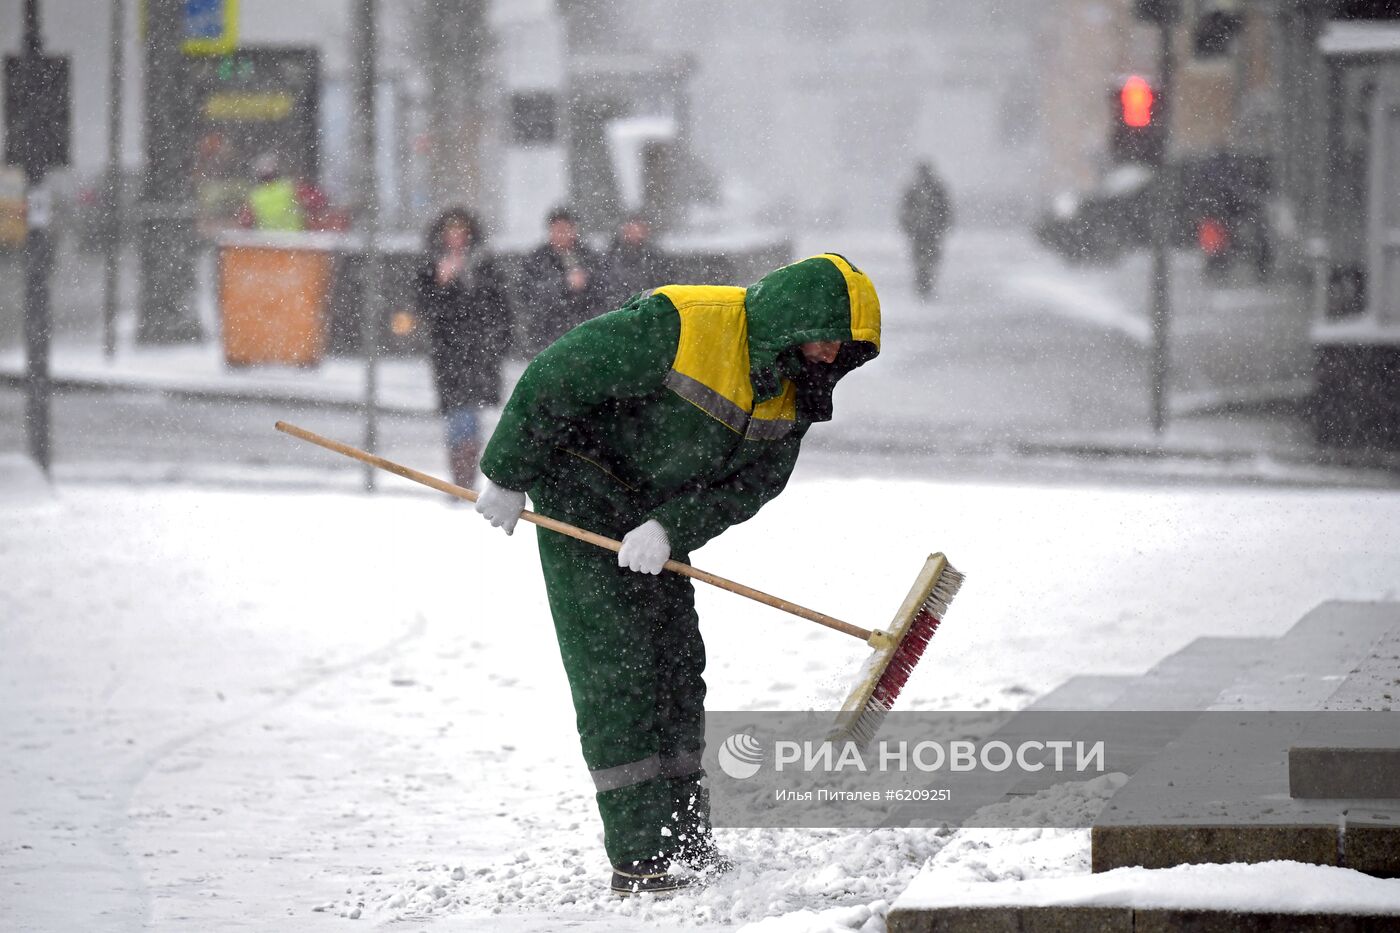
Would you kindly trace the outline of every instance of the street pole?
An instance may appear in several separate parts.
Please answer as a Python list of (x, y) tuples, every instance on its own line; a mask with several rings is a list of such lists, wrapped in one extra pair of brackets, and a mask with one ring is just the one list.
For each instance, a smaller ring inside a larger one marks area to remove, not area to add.
[(191, 141), (188, 129), (192, 115), (182, 44), (186, 0), (145, 0), (145, 174), (141, 209), (139, 321), (137, 331), (137, 342), (159, 344), (198, 341), (203, 335), (190, 307), (194, 283), (195, 224), (190, 194)]
[(1152, 355), (1150, 380), (1152, 430), (1159, 435), (1165, 430), (1167, 419), (1168, 337), (1170, 310), (1170, 263), (1175, 194), (1169, 151), (1169, 133), (1172, 105), (1172, 90), (1174, 73), (1173, 30), (1172, 17), (1164, 17), (1160, 24), (1159, 73), (1158, 79), (1161, 108), (1160, 138), (1161, 156), (1155, 169), (1152, 206), (1151, 269), (1150, 295), (1152, 334)]
[[(377, 447), (378, 423), (377, 401), (378, 387), (377, 365), (381, 326), (381, 267), (378, 238), (379, 212), (375, 106), (377, 73), (376, 64), (377, 49), (376, 0), (356, 0), (354, 25), (356, 76), (354, 97), (358, 114), (358, 184), (359, 200), (356, 226), (363, 236), (364, 250), (362, 262), (360, 336), (365, 362), (363, 449), (374, 453)], [(375, 489), (375, 469), (367, 464), (364, 469), (364, 488), (368, 493)]]
[[(24, 325), (26, 353), (26, 399), (25, 416), (30, 456), (47, 478), (51, 471), (51, 385), (49, 372), (51, 329), (49, 282), (52, 259), (52, 249), (48, 230), (51, 212), (49, 193), (43, 184), (48, 165), (32, 158), (25, 168), (26, 182), (27, 227), (24, 251), (25, 275), (25, 302)], [(43, 53), (37, 0), (24, 0), (24, 55), (37, 60)]]
[(115, 353), (116, 341), (115, 326), (119, 284), (119, 267), (123, 242), (123, 193), (121, 181), (124, 56), (124, 14), (125, 0), (111, 0), (111, 37), (109, 57), (109, 93), (107, 170), (106, 193), (110, 206), (105, 242), (105, 258), (103, 282), (103, 348), (105, 357), (111, 359)]

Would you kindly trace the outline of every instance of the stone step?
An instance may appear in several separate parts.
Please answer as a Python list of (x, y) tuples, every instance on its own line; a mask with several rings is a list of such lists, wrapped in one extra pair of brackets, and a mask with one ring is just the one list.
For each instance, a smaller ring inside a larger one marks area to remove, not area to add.
[(1314, 609), (1275, 644), (1264, 663), (1251, 666), (1211, 704), (1211, 710), (1239, 712), (1237, 716), (1201, 715), (1174, 743), (1143, 766), (1106, 806), (1093, 827), (1092, 868), (1097, 872), (1128, 866), (1161, 868), (1190, 863), (1255, 862), (1283, 859), (1327, 865), (1345, 864), (1377, 875), (1400, 872), (1400, 835), (1388, 860), (1383, 846), (1370, 860), (1344, 856), (1342, 828), (1346, 812), (1385, 808), (1384, 801), (1348, 799), (1313, 801), (1288, 797), (1287, 753), (1303, 729), (1304, 718), (1261, 714), (1278, 710), (1317, 710), (1400, 619), (1400, 604), (1329, 602)]
[(1268, 661), (1277, 645), (1277, 639), (1265, 638), (1205, 636), (1194, 640), (1147, 671), (1106, 709), (1117, 711), (1202, 710), (1210, 706), (1226, 686), (1238, 679), (1242, 672), (1253, 672)]
[(1288, 753), (1290, 795), (1305, 798), (1366, 797), (1400, 799), (1400, 623), (1383, 636), (1324, 703), (1323, 710), (1338, 714), (1321, 717), (1307, 725)]
[(1079, 675), (1069, 679), (1028, 706), (1027, 710), (1046, 711), (1100, 710), (1115, 702), (1135, 679), (1132, 675)]
[(1340, 831), (1343, 850), (1341, 861), (1350, 866), (1380, 877), (1400, 877), (1400, 808), (1395, 807), (1392, 801), (1389, 809), (1350, 808), (1345, 813)]
[[(1112, 703), (1135, 678), (1131, 675), (1080, 675), (1071, 678), (1037, 699), (1022, 711), (1005, 715), (1005, 721), (994, 731), (997, 738), (1013, 742), (1021, 738), (1035, 738), (1037, 726), (1031, 724), (1029, 733), (1022, 734), (1029, 722), (1037, 718), (1022, 715), (1028, 712), (1039, 714), (1101, 709)], [(1005, 777), (978, 778), (969, 783), (949, 775), (945, 784), (968, 809), (995, 803), (1002, 799), (1013, 778)], [(886, 826), (926, 825), (925, 807), (918, 805), (892, 807)]]
[[(1073, 738), (1079, 735), (1108, 740), (1107, 771), (1132, 772), (1188, 727), (1194, 716), (1115, 717), (1110, 713), (1094, 715), (1099, 710), (1198, 710), (1215, 697), (1233, 674), (1267, 654), (1272, 639), (1207, 637), (1196, 639), (1140, 676), (1088, 675), (1072, 678), (1011, 717), (990, 736), (1016, 747), (1022, 740), (1043, 739), (1051, 732), (1058, 738)], [(1071, 778), (1056, 770), (1049, 768), (1023, 778), (1012, 772), (965, 779), (950, 775), (943, 782), (966, 811), (1008, 799), (1034, 794)], [(893, 809), (890, 825), (917, 825), (918, 805)]]
[(1314, 711), (1323, 709), (1342, 682), (1400, 622), (1400, 602), (1348, 602), (1334, 601), (1322, 604), (1307, 614), (1277, 641), (1275, 650), (1265, 664), (1256, 666), (1245, 672), (1217, 697), (1210, 709), (1296, 710)]
[(1328, 711), (1390, 712), (1400, 707), (1400, 619), (1396, 624), (1376, 642), (1368, 656), (1364, 658), (1328, 698), (1322, 708)]
[[(1188, 711), (1205, 709), (1242, 670), (1250, 670), (1265, 661), (1274, 646), (1274, 639), (1208, 636), (1196, 639), (1127, 684), (1103, 709), (1104, 715), (1085, 717), (1083, 727), (1070, 738), (1089, 737), (1106, 740), (1106, 771), (1132, 775), (1190, 725), (1194, 718), (1168, 716), (1138, 717), (1114, 715), (1125, 711)], [(1019, 781), (1009, 793), (1022, 796), (1045, 790), (1064, 778), (1048, 769)]]
[(1004, 907), (916, 909), (892, 909), (887, 916), (887, 933), (1393, 933), (1400, 928), (1400, 914), (1283, 913), (1254, 911), (1214, 910), (1137, 909), (1114, 907), (1050, 907)]
[(1365, 798), (1388, 799), (1400, 804), (1400, 713), (1357, 713), (1321, 716), (1310, 719), (1287, 751), (1287, 778), (1290, 797), (1301, 799)]

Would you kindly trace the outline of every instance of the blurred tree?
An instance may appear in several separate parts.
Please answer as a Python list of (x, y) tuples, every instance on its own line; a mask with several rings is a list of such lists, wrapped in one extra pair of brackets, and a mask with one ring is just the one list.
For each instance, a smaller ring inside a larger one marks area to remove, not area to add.
[(422, 6), (422, 35), (427, 54), (429, 127), (430, 202), (434, 212), (445, 203), (466, 203), (490, 215), (482, 167), (485, 145), (487, 68), (492, 42), (486, 19), (487, 0), (430, 0)]

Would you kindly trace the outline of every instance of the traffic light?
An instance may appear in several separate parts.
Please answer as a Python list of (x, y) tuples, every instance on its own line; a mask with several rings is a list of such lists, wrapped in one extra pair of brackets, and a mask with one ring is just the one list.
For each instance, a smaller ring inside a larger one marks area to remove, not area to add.
[(1112, 158), (1116, 162), (1132, 162), (1160, 165), (1164, 156), (1163, 133), (1163, 102), (1152, 85), (1141, 76), (1133, 75), (1124, 80), (1113, 97), (1113, 115), (1111, 145)]
[(24, 54), (4, 56), (5, 140), (3, 163), (20, 167), (36, 178), (49, 169), (68, 165), (70, 144), (70, 78), (69, 59), (65, 56), (47, 56), (29, 51)]

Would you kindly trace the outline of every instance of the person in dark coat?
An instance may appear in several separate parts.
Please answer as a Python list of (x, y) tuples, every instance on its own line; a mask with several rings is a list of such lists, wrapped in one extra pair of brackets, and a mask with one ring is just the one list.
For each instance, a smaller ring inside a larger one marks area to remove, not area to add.
[(466, 487), (474, 486), (480, 450), (479, 427), (482, 408), (499, 404), (501, 365), (509, 346), (511, 326), (506, 282), (492, 258), (484, 254), (482, 229), (475, 215), (461, 207), (445, 210), (428, 230), (425, 259), (415, 277), (416, 310), (428, 333), (429, 353), (440, 410), (445, 421), (447, 447), (453, 483)]
[(918, 164), (914, 181), (904, 192), (900, 205), (899, 222), (910, 243), (916, 289), (920, 297), (927, 298), (932, 295), (943, 242), (953, 219), (952, 203), (946, 186), (935, 172), (931, 163), (925, 161)]
[(577, 325), (610, 309), (605, 298), (602, 258), (580, 240), (576, 219), (566, 208), (557, 208), (548, 216), (548, 240), (525, 258), (521, 271), (521, 297), (526, 309), (526, 349), (531, 357)]
[(620, 306), (631, 296), (647, 289), (673, 283), (675, 279), (669, 260), (654, 244), (650, 223), (642, 214), (631, 214), (622, 222), (606, 256), (606, 269), (604, 279), (605, 302), (609, 309)]

